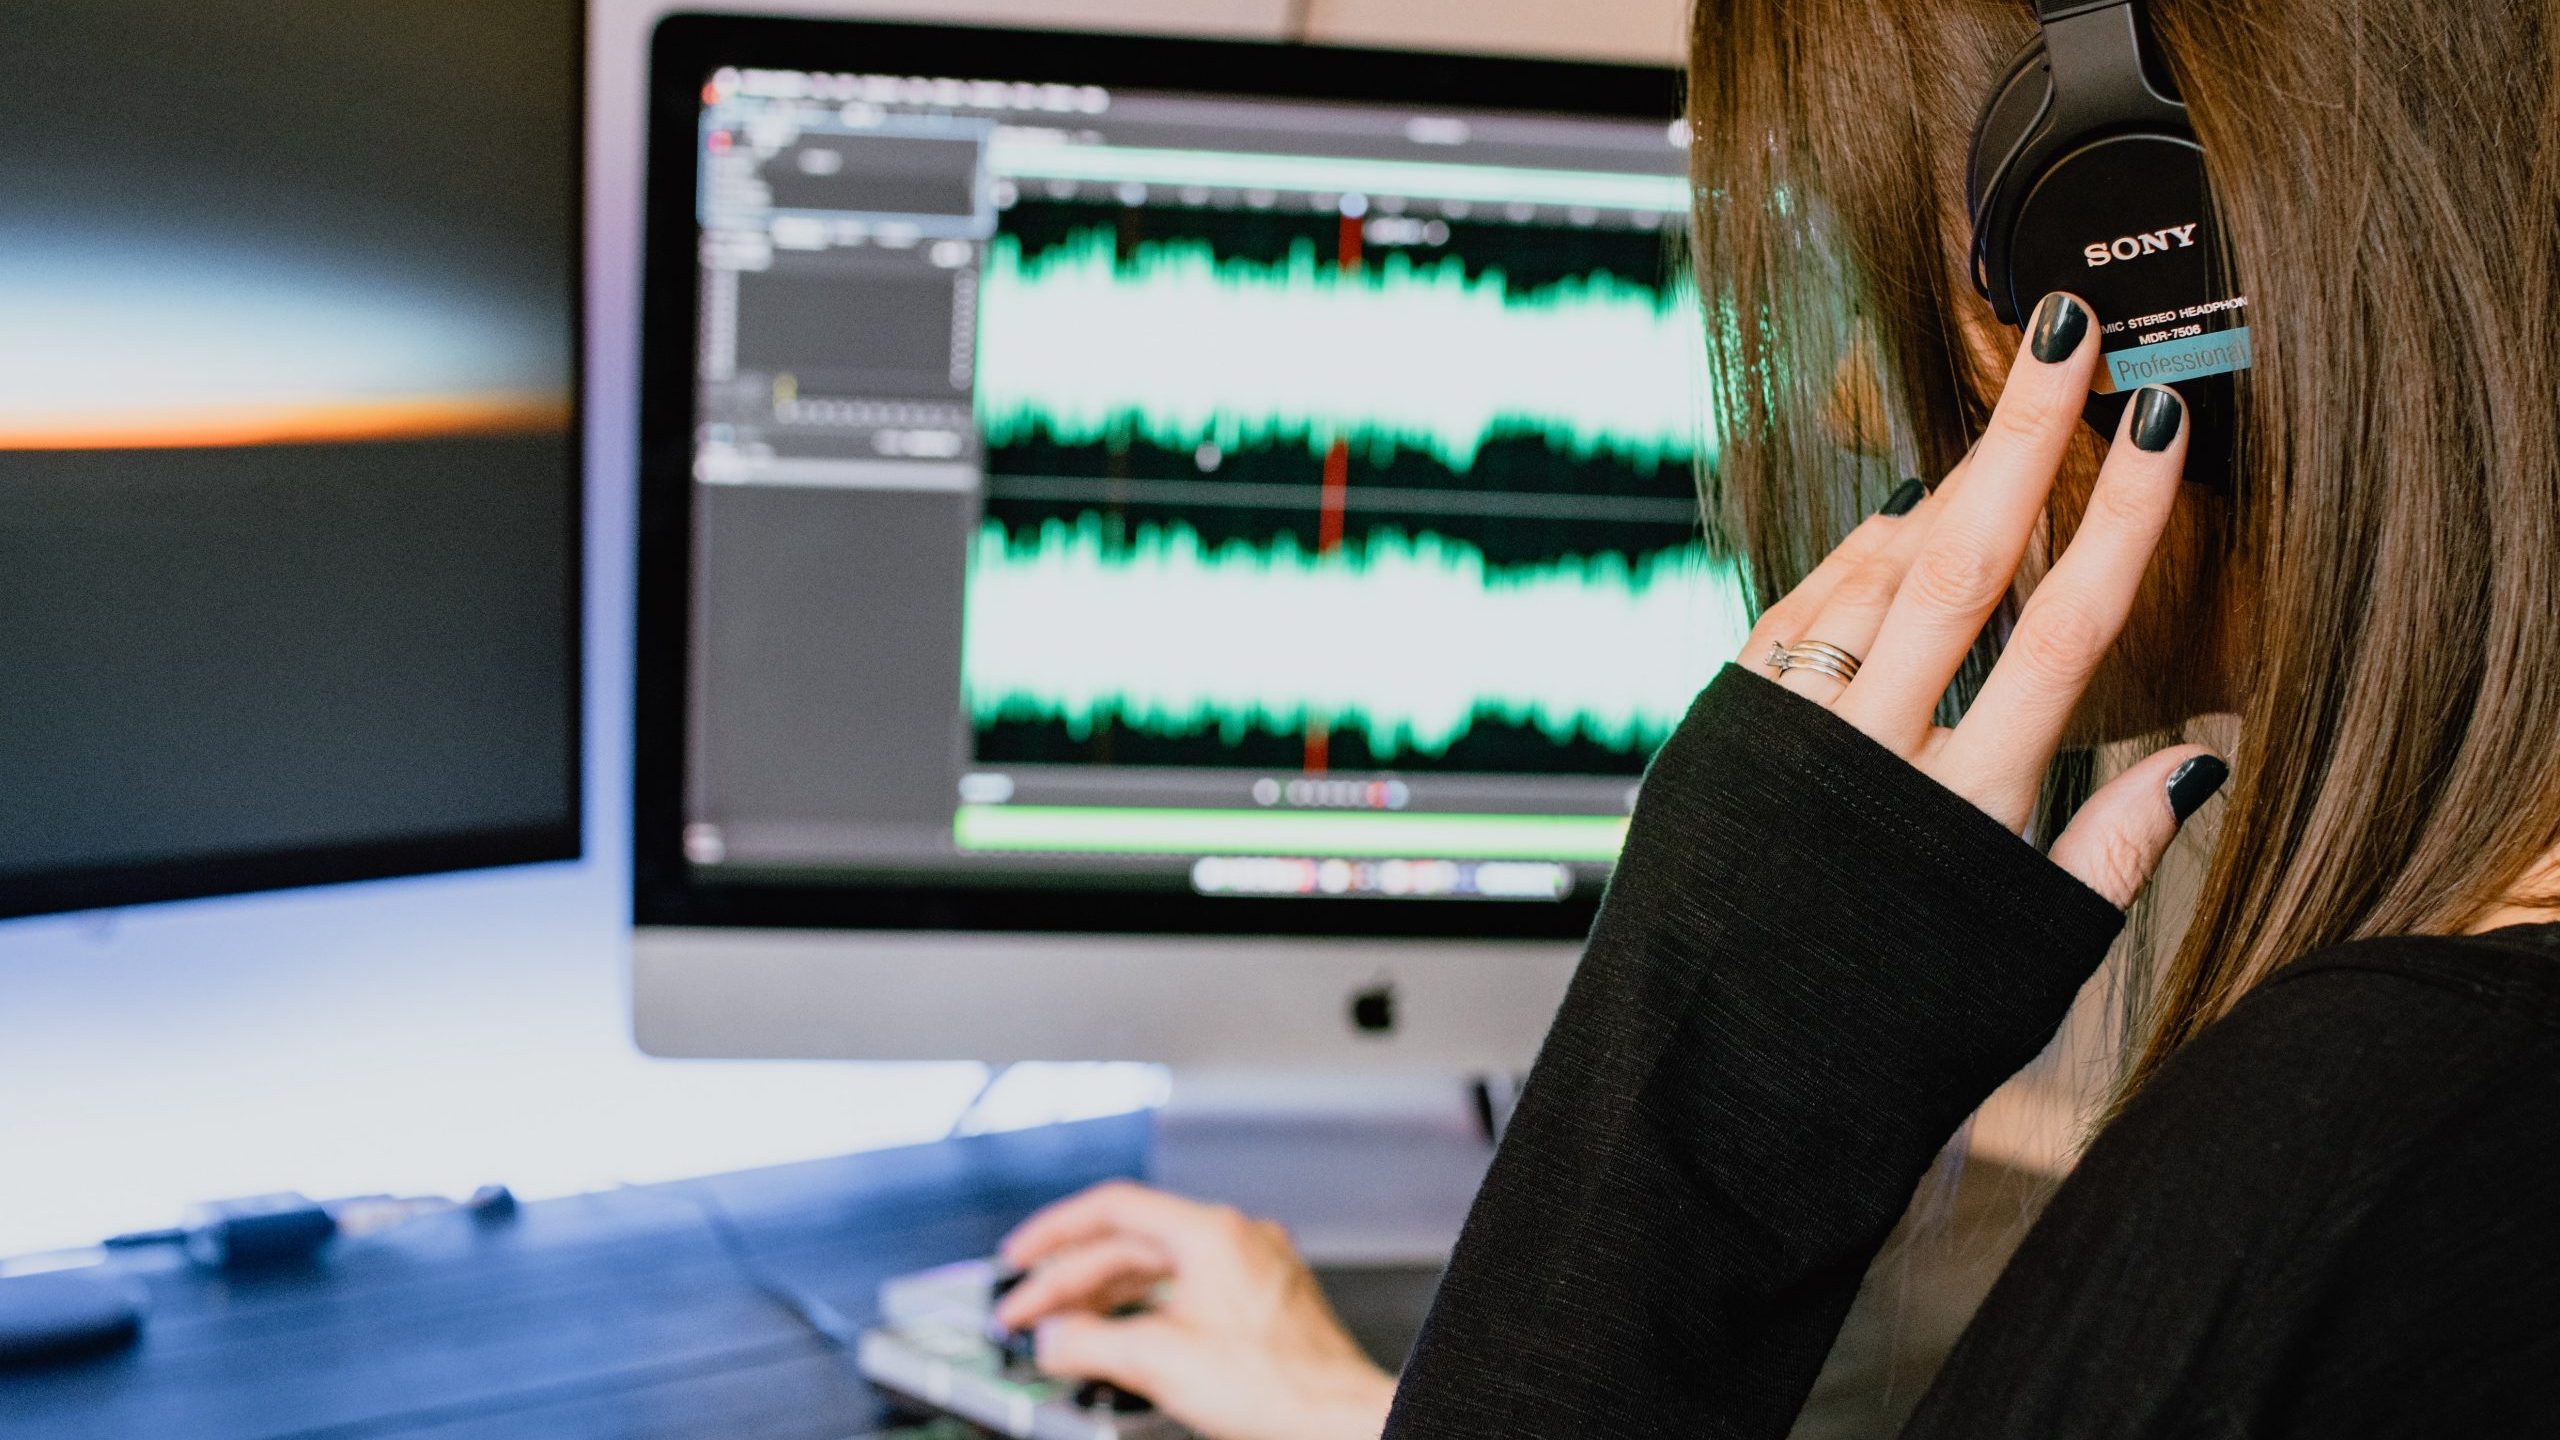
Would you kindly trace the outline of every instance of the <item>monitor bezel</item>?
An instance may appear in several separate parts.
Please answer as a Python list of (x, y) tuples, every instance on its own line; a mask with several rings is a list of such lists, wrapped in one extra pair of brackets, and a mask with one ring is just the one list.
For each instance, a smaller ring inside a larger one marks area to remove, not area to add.
[(565, 435), (566, 551), (562, 578), (567, 666), (562, 722), (567, 736), (563, 814), (557, 822), (500, 826), (309, 845), (0, 873), (0, 920), (6, 920), (483, 869), (582, 860), (585, 810), (587, 457), (586, 426), (587, 214), (588, 0), (571, 0), (565, 7), (568, 30), (567, 124), (557, 142), (567, 151), (569, 193), (566, 333), (569, 410)]
[(692, 670), (692, 444), (699, 281), (696, 189), (701, 85), (719, 67), (969, 76), (1302, 100), (1364, 102), (1672, 122), (1681, 112), (1680, 72), (1664, 67), (1122, 34), (683, 13), (660, 20), (651, 45), (644, 212), (633, 802), (633, 916), (639, 926), (1546, 939), (1578, 938), (1589, 929), (1600, 897), (1589, 888), (1557, 903), (1236, 897), (996, 883), (778, 882), (703, 876), (682, 853), (685, 738)]

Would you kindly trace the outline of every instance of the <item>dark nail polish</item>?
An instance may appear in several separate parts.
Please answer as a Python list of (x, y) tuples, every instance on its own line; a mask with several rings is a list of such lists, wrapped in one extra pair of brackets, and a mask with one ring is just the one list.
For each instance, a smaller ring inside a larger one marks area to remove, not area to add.
[(1927, 488), (1923, 481), (1916, 477), (1905, 479), (1892, 493), (1879, 510), (1879, 514), (1889, 517), (1897, 517), (1907, 514), (1917, 506), (1927, 493)]
[(2179, 767), (2167, 781), (2167, 797), (2173, 811), (2181, 823), (2187, 820), (2226, 783), (2230, 773), (2228, 765), (2216, 756), (2205, 755), (2192, 758)]
[(1155, 1407), (1142, 1396), (1100, 1380), (1087, 1380), (1080, 1384), (1074, 1395), (1075, 1404), (1088, 1410), (1103, 1409), (1122, 1414), (1149, 1413)]
[(2174, 391), (2157, 386), (2145, 388), (2138, 392), (2130, 428), (2132, 442), (2143, 452), (2159, 453), (2169, 448), (2179, 434), (2185, 414), (2185, 404)]
[(2066, 360), (2077, 351), (2088, 332), (2090, 315), (2085, 306), (2067, 293), (2056, 292), (2045, 297), (2036, 310), (2031, 330), (2030, 350), (2036, 360), (2050, 364)]

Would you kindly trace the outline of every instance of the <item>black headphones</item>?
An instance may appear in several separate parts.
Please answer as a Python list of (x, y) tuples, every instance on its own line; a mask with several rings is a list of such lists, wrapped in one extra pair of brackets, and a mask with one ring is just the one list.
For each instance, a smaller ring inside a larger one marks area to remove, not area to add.
[(2004, 323), (2019, 327), (2045, 293), (2069, 289), (2094, 305), (2103, 327), (2100, 378), (2086, 409), (2089, 422), (2111, 437), (2133, 391), (2148, 383), (2173, 384), (2188, 401), (2194, 430), (2187, 475), (2201, 484), (2228, 483), (2235, 373), (2249, 366), (2248, 300), (2232, 291), (2200, 145), (2154, 43), (2139, 0), (2036, 0), (2041, 32), (1998, 81), (1977, 124), (1967, 172), (1974, 281)]

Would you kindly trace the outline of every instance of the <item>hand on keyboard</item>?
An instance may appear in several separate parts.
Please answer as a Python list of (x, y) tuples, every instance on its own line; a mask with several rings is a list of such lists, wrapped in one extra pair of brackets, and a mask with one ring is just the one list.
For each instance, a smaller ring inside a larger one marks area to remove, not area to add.
[(1392, 1398), (1395, 1381), (1369, 1361), (1341, 1325), (1284, 1230), (1278, 1225), (1122, 1181), (1083, 1192), (1036, 1214), (1005, 1241), (1003, 1260), (1029, 1272), (1001, 1296), (994, 1317), (997, 1325), (1034, 1333), (1037, 1368), (1051, 1376), (1098, 1380), (1145, 1397), (1206, 1440), (1377, 1440)]

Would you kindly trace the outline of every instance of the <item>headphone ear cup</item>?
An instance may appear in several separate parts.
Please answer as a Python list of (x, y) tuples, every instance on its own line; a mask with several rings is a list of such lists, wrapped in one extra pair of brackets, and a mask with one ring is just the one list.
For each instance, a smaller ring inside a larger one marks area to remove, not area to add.
[(2083, 5), (2073, 11), (2110, 12), (2075, 29), (2073, 46), (2063, 51), (2069, 93), (2060, 93), (2042, 26), (2002, 74), (1978, 116), (1964, 178), (1972, 227), (1971, 276), (2000, 322), (2016, 327), (2041, 296), (2060, 289), (2080, 294), (2112, 327), (2101, 334), (2101, 369), (2086, 408), (2091, 423), (2111, 435), (2135, 388), (2145, 383), (2175, 384), (2189, 399), (2194, 439), (2188, 477), (2216, 487), (2228, 483), (2238, 370), (2249, 365), (2246, 295), (2234, 294), (2221, 249), (2203, 158), (2183, 107), (2155, 81), (2138, 8)]
[[(2112, 435), (2134, 390), (2149, 382), (2176, 383), (2190, 402), (2196, 457), (2228, 453), (2235, 385), (2226, 371), (2195, 378), (2169, 360), (2143, 360), (2175, 347), (2246, 343), (2246, 309), (2196, 309), (2232, 296), (2202, 151), (2193, 137), (2122, 131), (2080, 145), (2021, 182), (2007, 220), (2006, 274), (1997, 277), (2015, 306), (2031, 305), (2045, 293), (2066, 289), (2082, 297), (2111, 328), (2102, 333), (2101, 385), (2088, 401), (2087, 414), (2101, 434)], [(2210, 469), (2191, 462), (2191, 478), (2205, 478)]]

